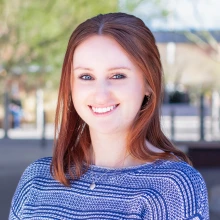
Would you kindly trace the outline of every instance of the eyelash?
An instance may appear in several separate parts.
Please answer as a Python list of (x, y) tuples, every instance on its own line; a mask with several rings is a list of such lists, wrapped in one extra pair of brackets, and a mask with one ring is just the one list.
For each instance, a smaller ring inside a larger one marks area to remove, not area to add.
[[(83, 80), (95, 80), (92, 78), (93, 77), (87, 74), (85, 74), (78, 77)], [(112, 76), (111, 79), (123, 79), (127, 77), (123, 74), (116, 74)]]

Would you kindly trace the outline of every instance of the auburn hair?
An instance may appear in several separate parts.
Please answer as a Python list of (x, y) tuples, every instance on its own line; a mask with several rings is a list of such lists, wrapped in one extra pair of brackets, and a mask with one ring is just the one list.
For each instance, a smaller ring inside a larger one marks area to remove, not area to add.
[[(160, 120), (160, 107), (162, 95), (163, 78), (163, 74), (160, 56), (155, 40), (154, 36), (142, 20), (132, 15), (121, 13), (111, 13), (107, 14), (102, 14), (87, 20), (79, 25), (73, 32), (69, 40), (63, 64), (59, 90), (55, 121), (55, 134), (54, 149), (51, 167), (51, 172), (54, 178), (67, 186), (70, 184), (70, 180), (78, 179), (86, 170), (84, 167), (88, 168), (90, 164), (90, 150), (91, 140), (88, 125), (84, 126), (84, 122), (77, 113), (72, 102), (71, 93), (70, 77), (72, 72), (73, 60), (73, 55), (75, 50), (78, 45), (91, 36), (98, 35), (111, 37), (125, 50), (132, 60), (142, 71), (145, 79), (151, 91), (151, 95), (149, 100), (145, 97), (139, 112), (135, 119), (127, 137), (127, 151), (134, 157), (143, 161), (154, 161), (158, 159), (175, 160), (181, 160), (190, 163), (190, 161), (185, 154), (175, 147), (164, 134), (161, 129)], [(146, 144), (146, 139), (155, 146), (165, 153), (157, 153), (150, 150)]]

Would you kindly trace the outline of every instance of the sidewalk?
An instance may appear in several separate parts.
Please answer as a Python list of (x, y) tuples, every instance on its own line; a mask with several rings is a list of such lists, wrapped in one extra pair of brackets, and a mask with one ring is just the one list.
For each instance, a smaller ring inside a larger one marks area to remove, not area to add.
[[(0, 219), (4, 220), (8, 219), (8, 215), (10, 207), (11, 200), (18, 182), (25, 168), (32, 162), (39, 158), (52, 155), (53, 140), (46, 140), (47, 145), (43, 147), (40, 139), (18, 139), (12, 140), (0, 139), (0, 189)], [(202, 174), (206, 182), (208, 189), (209, 193), (210, 207), (210, 220), (219, 220), (220, 218), (220, 167), (215, 168), (199, 168), (200, 173)]]
[[(22, 124), (22, 128), (13, 129), (9, 129), (8, 132), (8, 134), (9, 138), (14, 139), (41, 139), (42, 137), (42, 129), (36, 129), (34, 125)], [(53, 139), (54, 135), (54, 126), (55, 125), (47, 123), (45, 129), (45, 137), (48, 139)], [(4, 135), (4, 131), (1, 127), (0, 130), (0, 142), (2, 137), (3, 139)]]

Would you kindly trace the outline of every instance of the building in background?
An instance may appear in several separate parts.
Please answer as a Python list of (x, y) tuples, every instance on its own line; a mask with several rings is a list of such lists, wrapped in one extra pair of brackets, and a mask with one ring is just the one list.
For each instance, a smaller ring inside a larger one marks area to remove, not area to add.
[[(218, 10), (220, 7), (220, 1), (216, 0), (212, 0), (208, 1), (204, 0), (162, 0), (158, 1), (154, 0), (150, 1), (140, 1), (140, 3), (131, 5), (131, 1), (127, 0), (121, 0), (119, 5), (124, 12), (131, 12), (137, 16), (139, 16), (154, 33), (159, 48), (164, 69), (166, 90), (170, 94), (170, 97), (165, 96), (165, 102), (171, 101), (172, 102), (188, 102), (190, 98), (192, 102), (199, 93), (205, 93), (211, 96), (213, 92), (219, 91), (220, 87), (220, 18)], [(188, 98), (188, 93), (190, 93)], [(179, 97), (174, 98), (179, 95)]]

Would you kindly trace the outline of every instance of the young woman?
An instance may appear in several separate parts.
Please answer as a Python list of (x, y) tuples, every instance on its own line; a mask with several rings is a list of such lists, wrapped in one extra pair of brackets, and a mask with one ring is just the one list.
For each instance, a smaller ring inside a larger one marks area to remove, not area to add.
[(10, 219), (152, 219), (156, 220), (209, 219), (208, 209), (207, 190), (203, 179), (199, 173), (191, 166), (187, 156), (177, 149), (165, 136), (161, 130), (159, 113), (162, 87), (162, 70), (159, 53), (152, 33), (139, 18), (123, 13), (110, 13), (92, 18), (79, 25), (71, 35), (64, 60), (60, 85), (55, 125), (56, 126), (55, 148), (52, 158), (43, 158), (30, 165), (23, 174), (13, 198), (10, 214)]

